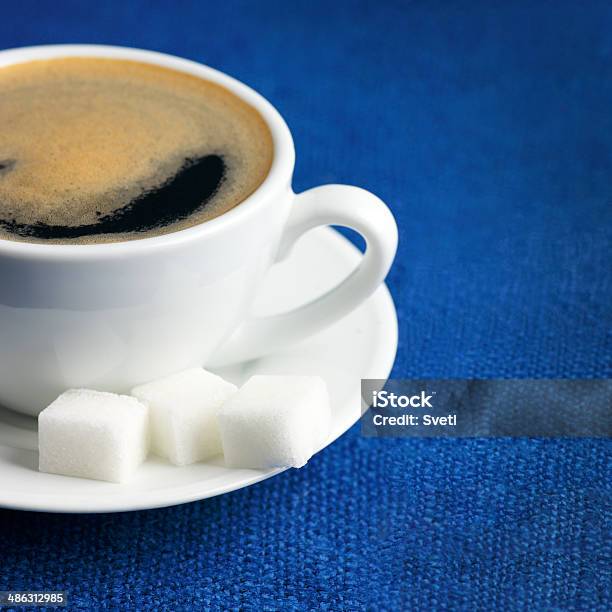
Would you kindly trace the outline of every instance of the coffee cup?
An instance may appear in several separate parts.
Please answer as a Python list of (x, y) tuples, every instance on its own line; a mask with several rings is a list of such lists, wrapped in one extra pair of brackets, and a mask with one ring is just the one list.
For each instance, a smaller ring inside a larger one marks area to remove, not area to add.
[[(132, 386), (196, 365), (221, 365), (255, 358), (301, 340), (341, 319), (366, 299), (383, 282), (395, 256), (398, 230), (392, 214), (380, 198), (360, 188), (346, 185), (325, 185), (297, 194), (290, 187), (295, 158), (292, 136), (284, 120), (271, 104), (243, 83), (205, 65), (153, 51), (97, 45), (51, 45), (0, 51), (0, 68), (21, 62), (64, 57), (88, 57), (132, 60), (180, 71), (222, 86), (256, 110), (268, 125), (274, 150), (270, 170), (260, 186), (237, 206), (215, 218), (186, 229), (144, 239), (95, 244), (61, 244), (0, 239), (0, 405), (35, 416), (64, 389), (78, 386), (126, 393)], [(252, 305), (268, 269), (287, 255), (295, 242), (306, 232), (324, 224), (350, 227), (362, 235), (368, 247), (357, 269), (330, 291), (293, 311), (261, 318), (251, 316)]]

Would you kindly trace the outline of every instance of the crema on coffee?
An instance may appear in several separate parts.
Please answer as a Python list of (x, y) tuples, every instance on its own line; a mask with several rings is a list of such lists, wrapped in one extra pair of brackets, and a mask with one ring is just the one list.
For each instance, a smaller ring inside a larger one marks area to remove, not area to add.
[(258, 112), (225, 88), (191, 75), (154, 65), (124, 60), (73, 57), (27, 62), (0, 68), (0, 239), (37, 242), (92, 243), (120, 241), (151, 237), (197, 225), (227, 212), (253, 193), (265, 178), (271, 166), (273, 147), (269, 129)]

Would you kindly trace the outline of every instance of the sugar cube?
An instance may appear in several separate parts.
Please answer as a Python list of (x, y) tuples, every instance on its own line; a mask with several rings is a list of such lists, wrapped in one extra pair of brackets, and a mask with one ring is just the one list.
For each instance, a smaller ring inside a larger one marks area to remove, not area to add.
[(45, 472), (115, 482), (123, 482), (128, 479), (148, 453), (148, 412), (146, 407), (133, 397), (85, 389), (71, 389), (62, 394), (40, 413), (38, 420), (39, 430), (39, 470)]
[(219, 425), (226, 465), (230, 467), (265, 468), (287, 466), (302, 467), (314, 453), (324, 445), (329, 436), (331, 417), (329, 399), (326, 385), (322, 378), (315, 376), (284, 376), (258, 375), (252, 377), (239, 391), (224, 404), (219, 414)]
[(236, 390), (236, 386), (201, 368), (193, 368), (134, 388), (131, 393), (150, 408), (152, 451), (159, 456), (167, 458), (174, 464), (180, 466), (197, 462), (221, 453), (221, 444), (217, 422), (217, 414), (220, 407)]

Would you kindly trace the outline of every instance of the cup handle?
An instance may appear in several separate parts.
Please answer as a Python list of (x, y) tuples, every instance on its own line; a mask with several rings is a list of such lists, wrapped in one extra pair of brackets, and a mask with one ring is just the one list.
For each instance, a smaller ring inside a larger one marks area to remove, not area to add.
[(277, 315), (248, 319), (218, 350), (211, 361), (211, 365), (225, 365), (261, 356), (303, 339), (339, 320), (354, 309), (373, 293), (384, 280), (393, 261), (397, 249), (398, 233), (396, 222), (391, 212), (384, 202), (370, 192), (354, 186), (332, 184), (317, 187), (296, 195), (294, 204), (278, 250), (277, 261), (284, 259), (298, 239), (309, 230), (322, 225), (338, 225), (354, 229), (362, 235), (366, 242), (366, 251), (358, 267), (334, 288), (308, 303), (293, 310)]

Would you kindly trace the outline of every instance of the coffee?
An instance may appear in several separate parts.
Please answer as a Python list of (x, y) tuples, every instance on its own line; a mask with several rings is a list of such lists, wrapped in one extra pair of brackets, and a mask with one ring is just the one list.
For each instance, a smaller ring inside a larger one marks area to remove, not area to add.
[(0, 239), (36, 242), (87, 243), (113, 242), (151, 237), (191, 227), (223, 214), (247, 198), (264, 180), (271, 165), (273, 146), (269, 130), (259, 113), (225, 88), (191, 75), (154, 65), (131, 61), (94, 58), (66, 58), (28, 62), (0, 68)]

